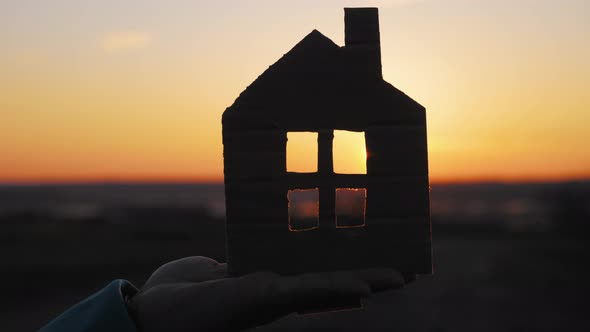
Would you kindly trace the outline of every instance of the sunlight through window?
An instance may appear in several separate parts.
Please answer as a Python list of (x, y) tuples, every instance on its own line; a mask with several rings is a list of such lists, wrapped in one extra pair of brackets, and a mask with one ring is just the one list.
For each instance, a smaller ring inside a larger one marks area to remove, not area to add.
[(306, 173), (317, 172), (318, 156), (318, 133), (310, 132), (287, 132), (287, 172), (293, 172)]
[(355, 132), (339, 130), (334, 130), (333, 151), (333, 163), (335, 173), (344, 174), (366, 174), (366, 150), (364, 132)]

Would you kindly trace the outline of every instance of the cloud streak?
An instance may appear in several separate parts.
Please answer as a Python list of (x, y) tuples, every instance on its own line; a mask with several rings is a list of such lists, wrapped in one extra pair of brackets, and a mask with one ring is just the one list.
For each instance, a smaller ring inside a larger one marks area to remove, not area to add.
[(107, 34), (103, 36), (100, 42), (100, 48), (107, 53), (114, 53), (125, 52), (145, 48), (149, 46), (152, 40), (151, 35), (145, 32), (135, 31), (115, 31)]

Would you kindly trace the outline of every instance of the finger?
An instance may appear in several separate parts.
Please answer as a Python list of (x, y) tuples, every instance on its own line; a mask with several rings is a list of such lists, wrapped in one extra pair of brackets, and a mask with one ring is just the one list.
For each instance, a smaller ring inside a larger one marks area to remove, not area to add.
[[(166, 285), (151, 289), (156, 290), (169, 286), (174, 286), (176, 294), (171, 297), (180, 301), (185, 300), (187, 304), (180, 306), (191, 312), (189, 316), (216, 323), (209, 326), (223, 326), (222, 330), (239, 330), (267, 323), (293, 312), (303, 312), (322, 311), (349, 306), (353, 302), (360, 303), (360, 298), (370, 295), (370, 288), (368, 284), (350, 271), (341, 271), (337, 272), (317, 273), (296, 276), (284, 277), (268, 272), (261, 272), (234, 278), (227, 278), (197, 283), (175, 284)], [(144, 293), (149, 294), (151, 290)]]
[(405, 283), (405, 284), (409, 284), (415, 281), (416, 281), (417, 277), (416, 274), (410, 273), (404, 273), (403, 275)]
[(352, 273), (348, 271), (339, 271), (335, 272), (331, 272), (307, 274), (298, 276), (277, 278), (278, 288), (275, 293), (275, 298), (273, 302), (277, 304), (276, 308), (287, 311), (283, 314), (287, 314), (294, 311), (301, 312), (307, 312), (314, 311), (319, 308), (340, 307), (348, 306), (353, 302), (359, 302), (360, 299), (368, 296), (371, 291), (369, 285), (363, 280), (358, 278)]
[[(335, 271), (337, 272), (319, 273), (304, 276), (303, 291), (300, 291), (301, 296), (298, 300), (296, 311), (301, 314), (315, 313), (339, 310), (346, 310), (362, 308), (361, 299), (369, 296), (371, 292), (370, 285), (364, 280), (357, 277), (352, 271)], [(313, 288), (318, 287), (322, 288), (321, 291)], [(309, 287), (308, 291), (304, 290)], [(308, 281), (312, 281), (311, 285)]]
[(352, 271), (356, 276), (356, 277), (361, 279), (368, 283), (371, 289), (371, 291), (375, 292), (382, 291), (390, 289), (395, 289), (400, 288), (404, 286), (405, 282), (404, 276), (398, 271), (394, 269), (390, 268), (372, 268), (366, 269)]
[(368, 284), (363, 280), (355, 276), (355, 274), (349, 271), (332, 271), (334, 272), (311, 273), (293, 277), (291, 281), (295, 283), (295, 288), (299, 295), (303, 297), (340, 296), (367, 297), (370, 293), (370, 289)]
[(213, 259), (201, 256), (192, 256), (173, 261), (163, 265), (154, 272), (142, 288), (146, 289), (154, 286), (168, 283), (189, 282), (200, 282), (209, 280), (213, 280), (226, 277), (227, 273), (227, 265), (224, 263), (220, 263)]
[(181, 295), (189, 299), (187, 309), (192, 312), (191, 316), (198, 317), (199, 320), (217, 322), (214, 324), (199, 324), (204, 331), (214, 330), (231, 331), (238, 331), (273, 321), (291, 312), (283, 310), (278, 310), (272, 295), (273, 286), (280, 277), (276, 274), (268, 272), (258, 272), (252, 274), (231, 278), (226, 278), (197, 283), (184, 284), (186, 288)]

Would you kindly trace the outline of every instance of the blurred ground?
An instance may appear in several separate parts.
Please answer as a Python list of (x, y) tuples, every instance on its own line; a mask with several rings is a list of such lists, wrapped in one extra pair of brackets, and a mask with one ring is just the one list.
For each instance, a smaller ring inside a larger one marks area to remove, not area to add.
[[(360, 310), (287, 317), (259, 330), (317, 328), (349, 329), (363, 331), (371, 329), (426, 331), (463, 331), (560, 330), (583, 331), (590, 329), (587, 300), (590, 293), (588, 265), (590, 254), (584, 238), (588, 230), (590, 198), (588, 183), (528, 185), (449, 186), (432, 190), (435, 275), (422, 278), (402, 290), (392, 291), (375, 296)], [(154, 269), (169, 260), (197, 254), (224, 260), (223, 187), (216, 185), (204, 186), (173, 186), (0, 187), (0, 250), (2, 282), (0, 286), (0, 331), (34, 331), (73, 304), (99, 289), (115, 278), (126, 278), (139, 287)]]

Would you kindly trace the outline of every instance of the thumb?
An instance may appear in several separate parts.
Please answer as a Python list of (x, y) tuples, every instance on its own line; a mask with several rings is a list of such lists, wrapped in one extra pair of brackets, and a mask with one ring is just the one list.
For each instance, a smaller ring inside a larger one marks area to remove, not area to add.
[(163, 265), (156, 270), (144, 284), (143, 289), (147, 289), (159, 285), (173, 283), (200, 282), (222, 278), (226, 277), (227, 271), (226, 263), (220, 263), (213, 259), (201, 256), (192, 256), (170, 262)]

